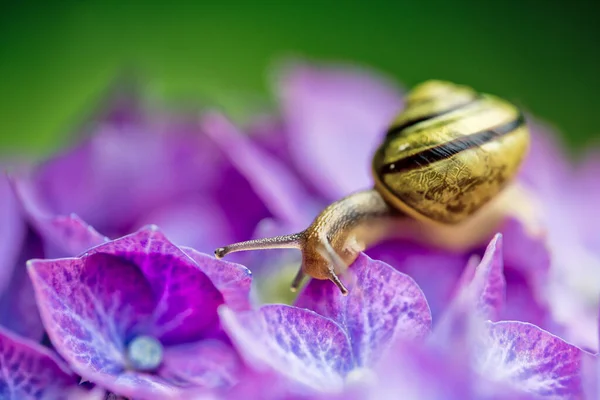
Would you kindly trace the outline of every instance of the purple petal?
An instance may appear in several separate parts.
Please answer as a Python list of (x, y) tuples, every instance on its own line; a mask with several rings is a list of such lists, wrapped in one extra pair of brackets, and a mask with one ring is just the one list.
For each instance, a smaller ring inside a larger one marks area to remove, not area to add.
[[(476, 256), (470, 259), (461, 277), (454, 297), (436, 325), (434, 333), (430, 338), (432, 342), (446, 351), (454, 352), (458, 348), (466, 348), (473, 334), (478, 328), (482, 321), (490, 319), (497, 319), (503, 305), (505, 296), (505, 283), (502, 271), (503, 266), (502, 253), (502, 234), (497, 234), (490, 242), (481, 261), (475, 266)], [(452, 342), (452, 346), (447, 345)]]
[(294, 162), (307, 179), (313, 182), (329, 200), (337, 199), (353, 191), (365, 188), (372, 185), (371, 168), (371, 158), (385, 132), (388, 125), (403, 106), (400, 93), (391, 82), (371, 71), (336, 67), (319, 67), (303, 64), (296, 64), (282, 70), (278, 84), (286, 126), (285, 131), (288, 135), (289, 148)]
[(25, 238), (26, 229), (25, 222), (21, 214), (18, 203), (6, 177), (3, 173), (0, 177), (0, 222), (0, 255), (0, 293), (2, 293), (9, 284), (11, 276)]
[[(204, 192), (216, 183), (222, 167), (222, 161), (215, 153), (215, 148), (200, 130), (195, 115), (185, 116), (165, 113), (161, 110), (145, 108), (134, 118), (114, 118), (109, 115), (90, 121), (86, 129), (91, 133), (73, 147), (39, 165), (28, 178), (37, 198), (52, 214), (67, 215), (74, 213), (109, 237), (119, 237), (141, 227), (137, 221), (152, 210), (193, 193)], [(128, 103), (125, 107), (127, 112), (131, 107)]]
[(65, 215), (54, 215), (50, 212), (36, 195), (35, 190), (27, 180), (17, 177), (12, 177), (12, 186), (29, 220), (48, 245), (51, 250), (47, 250), (46, 256), (52, 258), (78, 255), (89, 248), (107, 241), (109, 239), (100, 234), (92, 227), (82, 220), (75, 214)]
[(431, 328), (431, 314), (425, 296), (416, 283), (408, 276), (395, 270), (384, 262), (373, 260), (362, 252), (349, 269), (354, 277), (354, 283), (348, 296), (342, 296), (338, 288), (330, 282), (312, 279), (297, 300), (296, 306), (310, 309), (324, 316), (332, 319), (345, 328), (352, 342), (353, 354), (359, 366), (370, 366), (375, 362), (393, 341), (399, 338), (409, 339), (420, 338), (428, 334)]
[(151, 288), (137, 266), (114, 255), (102, 253), (96, 253), (79, 258), (52, 260), (33, 260), (28, 263), (29, 274), (33, 282), (37, 301), (46, 330), (55, 348), (82, 377), (92, 380), (90, 374), (94, 373), (115, 376), (123, 372), (125, 361), (124, 351), (126, 340), (131, 338), (143, 328), (143, 323), (150, 320), (155, 302)]
[[(217, 188), (213, 199), (216, 205), (221, 208), (231, 235), (228, 239), (220, 243), (218, 247), (234, 242), (248, 240), (254, 233), (259, 223), (266, 218), (271, 218), (272, 214), (253, 188), (250, 182), (232, 165), (228, 164), (222, 168), (221, 185)], [(235, 253), (228, 256), (228, 260), (240, 263), (245, 259), (245, 253)], [(205, 253), (213, 252), (215, 248), (204, 250)], [(209, 235), (212, 227), (207, 226), (206, 229)], [(203, 251), (201, 247), (194, 247), (198, 250)]]
[(550, 256), (547, 242), (544, 237), (534, 236), (528, 232), (523, 224), (517, 220), (509, 217), (504, 223), (500, 230), (502, 234), (505, 251), (503, 252), (504, 258), (505, 269), (510, 268), (517, 270), (523, 274), (534, 286), (546, 285), (550, 266)]
[(223, 116), (216, 113), (209, 113), (204, 116), (203, 125), (206, 132), (222, 150), (224, 154), (243, 176), (247, 179), (254, 190), (275, 217), (300, 229), (310, 222), (314, 215), (307, 211), (307, 205), (311, 202), (300, 183), (284, 164), (254, 144)]
[(275, 114), (273, 115), (260, 115), (250, 122), (246, 129), (249, 135), (252, 139), (252, 143), (268, 153), (274, 157), (282, 163), (285, 163), (287, 169), (293, 173), (311, 197), (322, 200), (326, 203), (320, 191), (310, 179), (305, 179), (305, 174), (300, 171), (304, 166), (290, 162), (292, 159), (292, 150), (287, 141), (288, 135), (285, 131), (287, 126), (282, 120), (282, 116)]
[(58, 216), (49, 221), (46, 227), (47, 231), (43, 236), (55, 239), (55, 242), (60, 242), (60, 247), (62, 251), (70, 255), (77, 255), (94, 246), (109, 241), (107, 237), (101, 235), (90, 226), (82, 221), (77, 215), (73, 214), (69, 216)]
[[(596, 320), (600, 285), (590, 284), (600, 280), (600, 257), (595, 244), (597, 240), (596, 228), (590, 226), (593, 221), (589, 216), (589, 206), (594, 207), (596, 189), (594, 173), (589, 174), (571, 165), (561, 143), (560, 136), (547, 127), (536, 123), (532, 127), (532, 143), (531, 150), (522, 170), (520, 181), (532, 189), (539, 200), (539, 207), (545, 231), (544, 240), (551, 251), (551, 265), (548, 282), (542, 286), (544, 299), (548, 302), (554, 319), (565, 327), (560, 336), (571, 342), (587, 348), (598, 348)], [(542, 325), (555, 331), (551, 324), (546, 322)], [(579, 179), (584, 182), (584, 188), (578, 184)]]
[(182, 388), (173, 386), (169, 383), (159, 376), (150, 374), (140, 373), (133, 371), (126, 370), (117, 375), (103, 374), (96, 371), (92, 371), (85, 377), (90, 381), (98, 385), (107, 389), (114, 394), (128, 398), (144, 400), (163, 399), (175, 400), (185, 398), (186, 390)]
[(550, 310), (546, 304), (537, 297), (530, 281), (522, 274), (516, 270), (511, 268), (506, 268), (504, 274), (507, 282), (506, 303), (500, 316), (499, 320), (514, 320), (531, 323), (555, 334), (563, 335), (563, 330), (559, 324), (555, 321)]
[(29, 262), (29, 269), (44, 322), (51, 340), (58, 351), (82, 377), (106, 387), (119, 394), (140, 397), (145, 393), (156, 395), (176, 394), (177, 390), (164, 379), (154, 375), (134, 372), (126, 369), (125, 347), (129, 341), (140, 335), (150, 335), (160, 339), (163, 345), (178, 339), (184, 342), (194, 336), (213, 332), (217, 323), (216, 308), (222, 301), (222, 297), (203, 272), (183, 253), (154, 228), (146, 228), (128, 236), (97, 246), (79, 258), (52, 260), (37, 260)]
[(480, 373), (488, 379), (509, 384), (517, 389), (530, 393), (550, 398), (581, 398), (582, 394), (581, 373), (581, 366), (582, 360), (592, 355), (533, 325), (526, 322), (488, 322), (488, 332), (483, 338), (476, 353), (476, 364)]
[(600, 182), (598, 177), (600, 176), (600, 151), (595, 147), (583, 160), (574, 173), (570, 176), (573, 188), (569, 191), (573, 196), (572, 214), (578, 223), (578, 227), (581, 234), (581, 238), (589, 249), (593, 251), (600, 257), (600, 235), (598, 235), (598, 227), (596, 222), (589, 217), (597, 207), (597, 205), (600, 200)]
[(39, 237), (33, 233), (29, 232), (23, 244), (19, 258), (13, 263), (14, 267), (8, 286), (0, 295), (0, 324), (5, 327), (23, 337), (36, 341), (40, 341), (43, 337), (44, 329), (35, 299), (34, 290), (30, 279), (27, 273), (26, 263), (29, 259), (43, 256), (43, 246)]
[(482, 319), (488, 319), (497, 320), (504, 306), (506, 285), (503, 273), (502, 235), (497, 233), (488, 245), (484, 254), (483, 258), (474, 269), (474, 258), (469, 261), (460, 280), (453, 303), (446, 311), (451, 314), (459, 310), (464, 311), (465, 309), (476, 311)]
[(423, 400), (445, 399), (447, 400), (470, 399), (474, 398), (472, 392), (472, 384), (464, 358), (454, 360), (450, 358), (444, 357), (421, 344), (417, 344), (400, 340), (387, 352), (377, 364), (374, 370), (378, 377), (377, 384), (373, 386), (369, 398), (382, 398), (391, 399), (397, 397), (400, 392), (408, 398)]
[(229, 262), (222, 260), (217, 260), (213, 257), (199, 252), (193, 249), (181, 246), (181, 250), (193, 260), (197, 265), (210, 279), (215, 286), (222, 294), (226, 305), (230, 308), (235, 311), (249, 310), (251, 308), (250, 297), (250, 291), (252, 283), (252, 272), (242, 265)]
[(255, 312), (236, 313), (224, 307), (221, 311), (222, 324), (244, 359), (255, 369), (277, 371), (283, 377), (294, 380), (309, 387), (324, 390), (339, 390), (343, 384), (343, 379), (354, 365), (349, 339), (338, 324), (311, 311), (285, 305), (268, 305)]
[[(218, 204), (213, 198), (204, 194), (181, 198), (162, 207), (154, 209), (139, 219), (139, 225), (155, 225), (160, 226), (161, 230), (171, 241), (179, 246), (187, 246), (203, 252), (211, 253), (217, 248), (231, 241), (235, 236), (235, 228), (229, 219), (227, 213), (222, 204)], [(240, 221), (241, 225), (245, 225), (247, 221)]]
[(513, 219), (508, 219), (501, 230), (503, 239), (504, 257), (504, 273), (507, 285), (506, 303), (501, 315), (501, 319), (528, 322), (557, 334), (559, 333), (551, 314), (546, 297), (546, 290), (549, 278), (550, 254), (545, 239), (533, 236), (526, 231), (521, 223)]
[(35, 340), (41, 340), (43, 329), (33, 294), (33, 289), (26, 272), (25, 263), (30, 257), (39, 257), (43, 256), (43, 250), (37, 236), (26, 229), (26, 224), (17, 200), (5, 174), (0, 177), (0, 230), (0, 324), (23, 337)]
[(435, 249), (412, 242), (401, 240), (395, 240), (382, 243), (366, 251), (371, 258), (383, 261), (414, 279), (424, 293), (430, 307), (433, 321), (437, 321), (448, 305), (454, 294), (458, 280), (470, 256), (465, 254)]
[(522, 165), (518, 179), (527, 186), (544, 196), (560, 193), (563, 182), (569, 182), (571, 173), (565, 152), (563, 151), (566, 147), (562, 141), (561, 135), (550, 127), (539, 122), (528, 116), (531, 140), (530, 150)]
[(205, 388), (228, 388), (237, 382), (237, 376), (241, 369), (240, 361), (236, 353), (229, 345), (217, 340), (205, 340), (195, 343), (170, 347), (166, 349), (164, 361), (159, 374), (164, 379), (177, 385), (195, 386)]
[(583, 398), (588, 399), (595, 399), (600, 398), (600, 354), (596, 354), (592, 357), (584, 357), (581, 365), (582, 375), (581, 379), (583, 388), (585, 394)]
[(482, 261), (482, 258), (477, 254), (473, 254), (469, 259), (457, 283), (456, 292), (453, 297), (460, 295), (461, 291), (468, 287), (471, 283), (475, 277), (476, 272), (478, 267)]
[(125, 262), (131, 263), (139, 269), (150, 286), (157, 303), (153, 318), (153, 326), (148, 333), (157, 338), (165, 345), (195, 341), (214, 331), (218, 325), (217, 309), (223, 302), (223, 297), (205, 273), (179, 248), (172, 243), (154, 226), (145, 227), (134, 233), (96, 247), (88, 251), (90, 255), (98, 253), (116, 256)]
[(486, 319), (497, 320), (502, 310), (505, 299), (506, 284), (503, 273), (503, 256), (502, 235), (498, 234), (490, 241), (482, 260), (476, 269), (475, 274), (469, 288), (465, 290), (471, 290), (476, 302), (476, 308)]
[[(333, 400), (325, 396), (319, 397), (315, 395), (316, 391), (311, 391), (309, 397), (302, 390), (301, 394), (295, 393), (295, 384), (288, 379), (284, 379), (279, 372), (271, 370), (267, 371), (258, 371), (250, 369), (245, 369), (236, 385), (222, 394), (218, 399), (223, 400), (251, 399), (272, 400), (278, 400), (282, 399), (289, 400), (299, 400), (303, 399), (308, 400)], [(207, 400), (211, 399), (210, 394), (205, 391), (200, 391), (199, 395), (205, 395)]]
[(40, 399), (53, 400), (67, 396), (82, 395), (83, 390), (77, 388), (77, 377), (71, 372), (54, 356), (45, 348), (32, 341), (26, 340), (4, 330), (0, 328), (0, 368), (2, 372), (0, 379), (0, 397), (8, 399)]

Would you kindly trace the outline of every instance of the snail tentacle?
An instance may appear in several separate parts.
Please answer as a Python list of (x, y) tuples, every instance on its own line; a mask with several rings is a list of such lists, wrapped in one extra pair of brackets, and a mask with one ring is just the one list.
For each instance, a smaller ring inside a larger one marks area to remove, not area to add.
[(289, 249), (294, 248), (296, 249), (301, 248), (301, 241), (302, 233), (294, 233), (296, 234), (285, 235), (262, 239), (256, 239), (232, 244), (216, 249), (214, 253), (216, 258), (220, 259), (231, 253), (242, 251), (258, 250), (265, 249)]
[(343, 259), (336, 253), (328, 239), (325, 236), (322, 240), (322, 246), (320, 246), (318, 250), (322, 257), (329, 261), (329, 279), (339, 288), (343, 295), (347, 295), (348, 291), (344, 284), (341, 281), (338, 274), (342, 274), (347, 270), (347, 266)]

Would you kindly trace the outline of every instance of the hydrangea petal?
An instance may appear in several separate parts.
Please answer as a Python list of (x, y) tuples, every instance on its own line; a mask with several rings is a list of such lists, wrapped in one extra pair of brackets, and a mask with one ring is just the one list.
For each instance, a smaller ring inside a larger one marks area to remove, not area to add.
[(570, 169), (565, 152), (562, 149), (566, 148), (561, 139), (561, 135), (547, 125), (528, 116), (531, 142), (530, 145), (530, 150), (523, 162), (518, 179), (539, 193), (543, 196), (552, 196), (556, 193), (560, 193), (562, 182), (569, 182)]
[(0, 325), (23, 337), (35, 340), (42, 339), (43, 329), (33, 294), (33, 290), (25, 268), (25, 263), (30, 257), (43, 257), (43, 249), (38, 237), (28, 229), (17, 197), (12, 189), (10, 179), (3, 172), (0, 176), (0, 312)]
[(383, 261), (414, 279), (424, 293), (429, 305), (434, 323), (438, 320), (453, 297), (458, 280), (470, 255), (435, 249), (406, 240), (394, 240), (385, 242), (365, 251), (371, 258)]
[(127, 339), (131, 339), (141, 329), (140, 322), (149, 320), (155, 305), (154, 294), (138, 267), (114, 255), (97, 253), (78, 258), (51, 260), (33, 260), (28, 263), (29, 274), (33, 282), (37, 300), (44, 325), (51, 340), (57, 350), (81, 376), (90, 380), (89, 373), (96, 372), (106, 375), (115, 376), (121, 373), (125, 364), (124, 347)]
[[(257, 225), (266, 218), (271, 218), (272, 214), (263, 200), (259, 197), (246, 177), (241, 174), (234, 165), (228, 164), (222, 167), (220, 184), (213, 194), (212, 199), (215, 206), (222, 209), (223, 214), (226, 218), (227, 226), (230, 231), (231, 236), (220, 243), (217, 247), (236, 242), (248, 240), (254, 233)], [(229, 255), (228, 259), (235, 262), (242, 263), (248, 253), (246, 252), (240, 252)], [(206, 253), (212, 253), (216, 247), (205, 250)], [(210, 227), (207, 227), (207, 232), (210, 233)], [(201, 246), (197, 250), (203, 251)]]
[(46, 254), (48, 258), (77, 255), (94, 246), (109, 240), (99, 233), (75, 214), (63, 215), (53, 215), (36, 195), (35, 190), (27, 180), (22, 177), (13, 176), (11, 180), (12, 186), (17, 197), (29, 220), (43, 238), (47, 245)]
[(127, 398), (143, 400), (153, 400), (158, 399), (173, 400), (186, 398), (186, 389), (174, 386), (165, 381), (162, 377), (156, 375), (126, 370), (121, 373), (113, 375), (109, 374), (103, 374), (96, 372), (89, 372), (86, 377), (91, 381), (107, 389), (115, 395), (123, 396)]
[(306, 212), (308, 206), (312, 201), (306, 194), (300, 183), (291, 172), (287, 170), (286, 166), (259, 147), (254, 145), (250, 139), (244, 135), (228, 120), (223, 115), (216, 113), (207, 113), (203, 119), (203, 125), (207, 133), (222, 150), (224, 154), (244, 177), (248, 180), (253, 188), (264, 202), (275, 217), (299, 229), (303, 228), (315, 216)]
[(154, 314), (154, 323), (149, 334), (159, 339), (163, 344), (180, 343), (197, 340), (212, 332), (218, 325), (217, 307), (223, 303), (223, 297), (208, 277), (183, 251), (168, 240), (156, 226), (147, 226), (134, 233), (90, 249), (89, 254), (101, 253), (114, 255), (137, 266), (151, 287), (152, 292), (158, 302)]
[(572, 188), (569, 192), (572, 196), (573, 204), (573, 210), (578, 210), (573, 216), (577, 222), (578, 228), (581, 233), (581, 240), (584, 241), (588, 248), (596, 253), (600, 258), (600, 235), (598, 235), (598, 229), (594, 219), (588, 217), (594, 215), (597, 205), (600, 200), (600, 182), (598, 178), (600, 175), (600, 151), (595, 148), (590, 154), (586, 154), (575, 173), (570, 176), (572, 184)]
[(440, 356), (440, 354), (421, 344), (399, 340), (392, 347), (375, 366), (374, 370), (378, 379), (371, 389), (369, 398), (376, 399), (388, 399), (397, 398), (400, 392), (404, 398), (424, 400), (444, 399), (448, 400), (473, 398), (470, 378), (464, 358), (455, 360)]
[(585, 399), (595, 399), (600, 398), (600, 354), (596, 353), (593, 357), (585, 357), (582, 361), (582, 382)]
[(8, 286), (13, 269), (16, 264), (17, 259), (26, 234), (25, 222), (20, 212), (18, 202), (12, 191), (6, 176), (3, 173), (0, 177), (0, 222), (0, 255), (0, 294)]
[(306, 179), (306, 175), (301, 170), (304, 166), (291, 162), (292, 158), (291, 154), (293, 149), (290, 148), (285, 131), (286, 125), (279, 114), (274, 115), (261, 115), (257, 117), (245, 127), (254, 144), (286, 165), (286, 168), (293, 173), (296, 178), (302, 185), (312, 199), (324, 203), (319, 207), (322, 208), (328, 203), (323, 199), (320, 191), (310, 179)]
[(504, 256), (504, 273), (507, 284), (506, 303), (500, 319), (528, 322), (557, 334), (558, 328), (551, 315), (548, 302), (546, 298), (551, 258), (548, 245), (544, 237), (535, 236), (529, 233), (519, 221), (509, 218), (505, 222), (500, 230), (503, 238)]
[(100, 234), (92, 227), (79, 218), (76, 214), (72, 214), (68, 216), (58, 216), (49, 221), (47, 226), (48, 232), (43, 236), (57, 239), (60, 243), (61, 250), (70, 255), (76, 255), (88, 249), (97, 245), (108, 241), (108, 238)]
[[(476, 311), (485, 319), (497, 320), (502, 310), (505, 299), (506, 284), (503, 273), (502, 235), (497, 233), (487, 246), (483, 257), (473, 272), (473, 263), (469, 263), (464, 271), (464, 275), (472, 276), (472, 280), (464, 277), (460, 280), (461, 285), (457, 290), (455, 301), (458, 307), (465, 307)], [(449, 312), (452, 312), (453, 308), (449, 307)]]
[(441, 351), (448, 354), (453, 354), (459, 349), (464, 352), (468, 351), (469, 344), (475, 334), (480, 331), (482, 322), (491, 318), (496, 319), (501, 311), (505, 296), (505, 283), (502, 271), (503, 266), (502, 259), (502, 234), (497, 234), (489, 243), (482, 259), (475, 255), (470, 258), (457, 285), (454, 296), (441, 316), (434, 329), (433, 335), (429, 336), (429, 342), (435, 346)]
[[(389, 123), (401, 109), (403, 105), (400, 93), (390, 81), (372, 71), (338, 67), (319, 67), (296, 63), (280, 69), (280, 78), (277, 82), (277, 89), (281, 101), (291, 155), (299, 170), (318, 187), (328, 200), (335, 200), (356, 190), (372, 186), (371, 167), (371, 157), (384, 134)], [(344, 151), (337, 151), (341, 145)]]
[(373, 260), (362, 252), (350, 268), (353, 276), (353, 284), (349, 289), (349, 296), (342, 296), (338, 288), (329, 281), (312, 279), (298, 298), (295, 305), (299, 307), (310, 309), (324, 316), (332, 319), (345, 328), (352, 343), (353, 353), (358, 365), (368, 366), (373, 364), (394, 340), (399, 338), (410, 339), (423, 337), (429, 333), (431, 328), (431, 314), (425, 296), (413, 279), (381, 261)]
[(472, 290), (475, 290), (475, 296), (478, 292), (477, 308), (483, 315), (492, 320), (497, 320), (502, 310), (505, 300), (506, 284), (503, 272), (503, 257), (502, 234), (497, 234), (490, 242), (479, 265), (476, 270), (472, 283), (474, 285)]
[(181, 250), (193, 260), (197, 265), (210, 279), (223, 296), (226, 305), (235, 311), (249, 310), (251, 308), (250, 297), (250, 291), (252, 283), (252, 274), (250, 270), (242, 265), (221, 260), (217, 260), (213, 257), (207, 255), (191, 248), (180, 246)]
[(139, 228), (137, 221), (140, 216), (152, 209), (189, 193), (198, 191), (211, 185), (219, 170), (220, 163), (214, 153), (214, 147), (200, 131), (195, 117), (168, 114), (162, 111), (147, 109), (143, 117), (126, 123), (109, 120), (91, 120), (86, 128), (92, 133), (71, 148), (39, 165), (28, 178), (42, 204), (46, 205), (53, 214), (67, 215), (74, 212), (109, 237), (118, 237)]
[(140, 225), (154, 225), (159, 226), (161, 230), (171, 241), (179, 246), (187, 246), (202, 252), (211, 253), (216, 249), (234, 238), (234, 228), (228, 218), (222, 204), (218, 204), (215, 200), (205, 194), (198, 194), (173, 201), (166, 205), (154, 209), (139, 220)]
[[(546, 284), (550, 267), (550, 252), (544, 236), (535, 236), (529, 233), (521, 222), (513, 218), (507, 218), (501, 227), (502, 238), (504, 247), (508, 250), (504, 252), (504, 259), (505, 269), (510, 268), (515, 269), (522, 273), (535, 287)], [(544, 293), (538, 293), (541, 297)]]
[(254, 368), (261, 370), (270, 370), (277, 371), (283, 376), (312, 388), (327, 391), (336, 391), (341, 389), (345, 375), (351, 370), (354, 364), (350, 342), (344, 331), (338, 324), (311, 311), (286, 305), (269, 305), (261, 307), (257, 312), (248, 312), (236, 313), (226, 308), (220, 310), (223, 325), (243, 358)]
[[(253, 399), (270, 400), (276, 400), (281, 399), (292, 400), (297, 397), (292, 394), (294, 389), (290, 390), (290, 383), (289, 379), (283, 379), (281, 375), (275, 371), (258, 371), (251, 369), (246, 369), (241, 373), (239, 382), (229, 390), (220, 395), (219, 400)], [(199, 391), (198, 395), (198, 400), (211, 399), (210, 394), (205, 391)], [(302, 396), (298, 396), (298, 400), (302, 398)]]
[(590, 221), (587, 202), (595, 204), (593, 184), (582, 188), (578, 183), (579, 179), (594, 183), (593, 172), (591, 177), (584, 171), (573, 167), (564, 151), (559, 135), (550, 128), (535, 122), (531, 126), (532, 139), (531, 150), (521, 170), (520, 181), (532, 188), (540, 201), (541, 214), (544, 218), (545, 239), (551, 252), (551, 264), (548, 283), (543, 286), (545, 299), (547, 299), (554, 320), (564, 326), (565, 331), (561, 333), (561, 337), (587, 348), (597, 348), (595, 319), (600, 293), (600, 286), (594, 283), (600, 280), (600, 258), (593, 244), (598, 234), (589, 234)]
[(194, 386), (211, 389), (218, 388), (228, 388), (237, 382), (237, 375), (240, 371), (241, 367), (240, 361), (235, 351), (229, 345), (217, 340), (211, 339), (194, 343), (170, 347), (166, 349), (163, 364), (158, 374), (168, 381), (177, 385)]
[(77, 387), (78, 378), (61, 363), (49, 350), (34, 342), (25, 340), (0, 328), (0, 368), (3, 372), (0, 376), (0, 398), (5, 399), (34, 400), (32, 399), (53, 400), (69, 396), (83, 395), (84, 391)]
[(36, 302), (32, 283), (27, 273), (26, 263), (28, 259), (43, 256), (43, 246), (39, 236), (29, 231), (24, 242), (18, 259), (14, 261), (14, 265), (8, 286), (0, 295), (0, 325), (21, 336), (36, 341), (42, 340), (44, 329)]
[(581, 380), (582, 376), (581, 365), (583, 359), (592, 355), (529, 323), (510, 321), (488, 322), (487, 334), (483, 335), (477, 349), (474, 353), (476, 366), (479, 372), (488, 379), (504, 382), (526, 392), (551, 398), (581, 398), (583, 390)]

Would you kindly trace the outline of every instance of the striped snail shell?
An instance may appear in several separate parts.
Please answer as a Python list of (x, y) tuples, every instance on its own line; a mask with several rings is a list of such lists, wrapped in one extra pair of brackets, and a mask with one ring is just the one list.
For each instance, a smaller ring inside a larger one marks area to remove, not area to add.
[(373, 159), (373, 170), (376, 187), (387, 201), (411, 216), (446, 223), (460, 223), (496, 196), (515, 175), (528, 148), (529, 134), (522, 114), (515, 106), (492, 95), (478, 93), (467, 87), (436, 81), (430, 81), (416, 87), (408, 96), (406, 109), (392, 124)]
[(288, 235), (236, 243), (217, 249), (214, 256), (221, 258), (232, 252), (273, 248), (296, 248), (302, 251), (302, 265), (292, 284), (292, 289), (297, 290), (306, 274), (313, 278), (331, 280), (345, 296), (348, 292), (340, 277), (361, 251), (385, 238), (407, 236), (420, 232), (422, 237), (436, 238), (436, 233), (467, 225), (473, 220), (481, 220), (487, 205), (496, 199), (516, 175), (529, 147), (529, 132), (523, 115), (519, 109), (510, 103), (490, 94), (479, 93), (469, 87), (438, 80), (431, 80), (418, 85), (407, 95), (405, 108), (391, 124), (373, 158), (372, 169), (375, 187), (348, 195), (326, 207), (304, 231)]

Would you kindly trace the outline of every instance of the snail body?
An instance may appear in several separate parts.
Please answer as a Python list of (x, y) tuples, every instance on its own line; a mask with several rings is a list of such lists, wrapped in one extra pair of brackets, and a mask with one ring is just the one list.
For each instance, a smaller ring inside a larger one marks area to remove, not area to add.
[(231, 252), (272, 248), (296, 248), (302, 251), (302, 265), (292, 284), (292, 290), (297, 289), (306, 275), (318, 279), (328, 279), (337, 285), (343, 294), (349, 293), (340, 277), (361, 251), (384, 239), (394, 237), (414, 237), (418, 240), (448, 247), (457, 247), (481, 240), (503, 217), (507, 188), (516, 175), (529, 147), (529, 134), (523, 114), (517, 107), (495, 96), (476, 92), (471, 88), (447, 82), (432, 80), (418, 85), (407, 95), (405, 108), (391, 124), (373, 158), (372, 165), (374, 187), (351, 194), (327, 206), (304, 231), (294, 234), (237, 243), (215, 250), (215, 257), (220, 258)]

